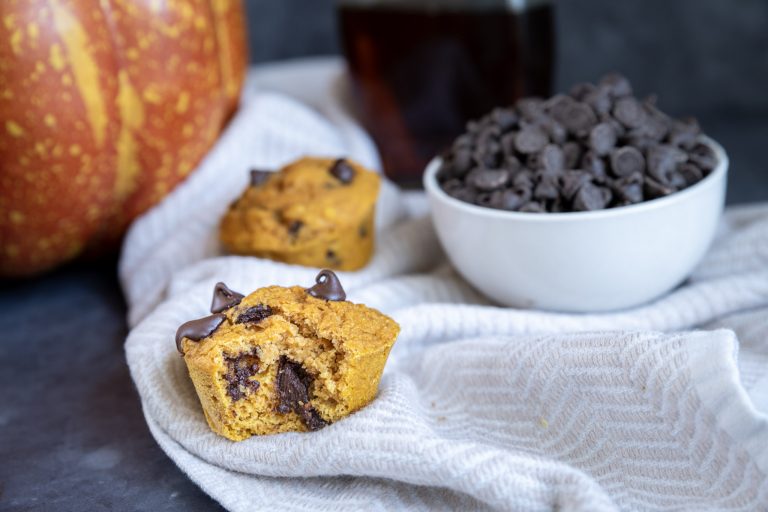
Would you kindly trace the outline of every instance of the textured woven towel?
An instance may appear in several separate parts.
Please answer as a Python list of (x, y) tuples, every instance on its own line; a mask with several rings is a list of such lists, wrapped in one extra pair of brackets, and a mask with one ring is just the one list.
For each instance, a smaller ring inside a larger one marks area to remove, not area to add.
[(266, 284), (311, 284), (317, 271), (257, 259), (221, 255), (215, 242), (217, 218), (245, 185), (248, 166), (275, 166), (304, 153), (352, 156), (373, 167), (379, 164), (370, 142), (335, 105), (338, 67), (317, 64), (253, 76), (251, 83), (279, 85), (281, 76), (290, 75), (289, 84), (313, 83), (313, 96), (299, 99), (324, 111), (313, 110), (284, 95), (247, 90), (244, 107), (215, 148), (190, 179), (133, 226), (125, 244), (120, 271), (133, 325), (125, 349), (150, 429), (162, 448), (200, 487), (230, 510), (580, 510), (768, 510), (768, 206), (729, 210), (712, 251), (684, 286), (654, 303), (631, 311), (597, 315), (567, 315), (493, 307), (464, 283), (445, 262), (419, 195), (404, 195), (387, 185), (378, 211), (379, 241), (373, 262), (362, 272), (339, 274), (351, 300), (366, 303), (391, 315), (403, 326), (373, 404), (318, 433), (266, 436), (233, 443), (210, 432), (172, 337), (183, 321), (207, 314), (214, 282), (221, 280), (244, 293)]

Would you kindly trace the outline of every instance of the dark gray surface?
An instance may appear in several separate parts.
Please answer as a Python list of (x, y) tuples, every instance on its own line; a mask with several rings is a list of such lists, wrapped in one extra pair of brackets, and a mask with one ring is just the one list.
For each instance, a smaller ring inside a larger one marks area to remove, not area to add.
[[(0, 283), (0, 511), (80, 511), (120, 510), (185, 511), (220, 510), (159, 449), (149, 434), (124, 360), (125, 310), (114, 275), (114, 262), (68, 267), (43, 278), (19, 284)], [(716, 0), (643, 1), (584, 0), (560, 3), (559, 84), (593, 78), (609, 68), (627, 72), (640, 92), (659, 92), (662, 107), (676, 114), (698, 114), (705, 130), (724, 145), (732, 158), (728, 198), (731, 203), (768, 200), (768, 166), (765, 161), (768, 150), (768, 45), (768, 3), (761, 0), (720, 1)], [(259, 61), (336, 51), (332, 0), (259, 0), (248, 2), (251, 24), (252, 58)]]
[(4, 326), (0, 339), (0, 511), (145, 511), (222, 510), (195, 486), (156, 445), (145, 424), (136, 392), (130, 379), (124, 357), (123, 344), (126, 335), (125, 308), (114, 274), (114, 261), (108, 261), (98, 265), (83, 264), (60, 270), (52, 275), (25, 283), (0, 285), (0, 325)]

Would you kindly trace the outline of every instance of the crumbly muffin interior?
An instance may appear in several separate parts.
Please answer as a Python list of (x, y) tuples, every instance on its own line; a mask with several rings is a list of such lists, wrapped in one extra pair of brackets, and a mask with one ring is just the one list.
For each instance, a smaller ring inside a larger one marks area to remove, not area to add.
[(248, 297), (238, 306), (227, 311), (227, 320), (211, 336), (200, 342), (184, 341), (185, 359), (209, 423), (214, 430), (235, 441), (253, 435), (292, 431), (316, 430), (349, 414), (373, 398), (385, 360), (397, 334), (397, 324), (377, 311), (347, 302), (331, 302), (312, 298), (301, 288), (270, 287)]

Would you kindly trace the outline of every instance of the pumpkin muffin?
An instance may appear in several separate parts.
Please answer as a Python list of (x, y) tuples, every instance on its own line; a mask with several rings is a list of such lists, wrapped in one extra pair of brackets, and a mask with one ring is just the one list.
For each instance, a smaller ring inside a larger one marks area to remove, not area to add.
[(293, 264), (342, 270), (357, 270), (366, 265), (372, 255), (374, 244), (374, 211), (380, 184), (380, 176), (349, 160), (307, 157), (288, 165), (276, 173), (255, 170), (251, 172), (251, 184), (223, 217), (220, 227), (220, 240), (227, 251), (236, 254), (257, 256)]
[(269, 286), (244, 297), (220, 283), (216, 287), (210, 316), (182, 324), (176, 335), (177, 347), (182, 353), (209, 425), (214, 432), (235, 442), (252, 436), (292, 431), (310, 431), (317, 430), (348, 415), (369, 403), (375, 396), (386, 360), (399, 331), (398, 323), (376, 310), (346, 301), (344, 290), (331, 270), (322, 270), (313, 288)]

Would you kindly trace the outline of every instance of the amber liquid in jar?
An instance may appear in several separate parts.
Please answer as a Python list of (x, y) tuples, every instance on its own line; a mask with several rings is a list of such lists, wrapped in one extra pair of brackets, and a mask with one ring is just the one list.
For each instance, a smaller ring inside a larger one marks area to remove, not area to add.
[(385, 172), (393, 180), (407, 184), (420, 183), (422, 173), (428, 161), (448, 147), (454, 138), (462, 133), (468, 120), (482, 116), (497, 106), (505, 106), (526, 95), (548, 96), (551, 90), (554, 53), (553, 15), (551, 5), (547, 3), (515, 12), (502, 3), (499, 7), (438, 9), (419, 8), (417, 1), (415, 6), (340, 5), (339, 13), (343, 42), (352, 79), (353, 89), (360, 117), (379, 148)]

